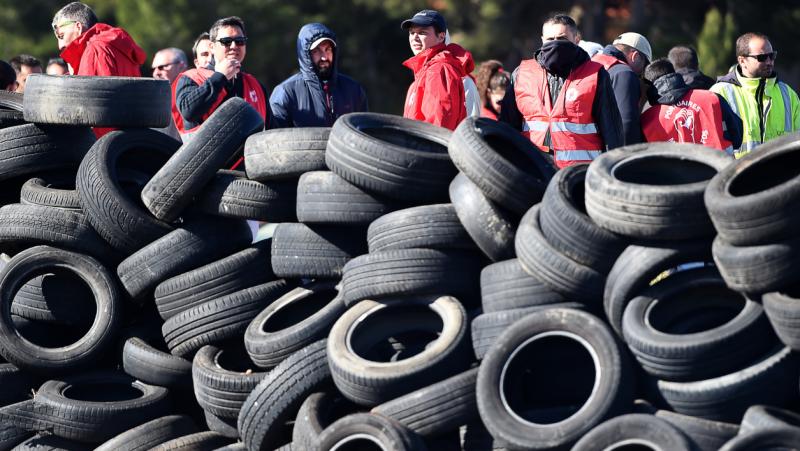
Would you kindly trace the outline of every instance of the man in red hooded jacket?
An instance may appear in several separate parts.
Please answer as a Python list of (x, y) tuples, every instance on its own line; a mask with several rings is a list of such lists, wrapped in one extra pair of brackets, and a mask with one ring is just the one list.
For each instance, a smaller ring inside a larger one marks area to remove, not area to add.
[(408, 89), (404, 110), (404, 117), (423, 121), (453, 130), (466, 117), (465, 94), (462, 78), (467, 75), (464, 65), (458, 56), (464, 57), (465, 50), (456, 44), (445, 44), (445, 39), (447, 27), (444, 19), (438, 12), (431, 10), (423, 10), (401, 24), (401, 29), (408, 30), (410, 47), (415, 56), (402, 63), (414, 72), (414, 81)]
[(71, 67), (73, 75), (98, 76), (141, 76), (140, 67), (146, 60), (146, 55), (125, 30), (100, 23), (92, 9), (88, 5), (78, 2), (72, 2), (65, 6), (55, 14), (52, 23), (53, 30), (57, 38), (61, 56)]

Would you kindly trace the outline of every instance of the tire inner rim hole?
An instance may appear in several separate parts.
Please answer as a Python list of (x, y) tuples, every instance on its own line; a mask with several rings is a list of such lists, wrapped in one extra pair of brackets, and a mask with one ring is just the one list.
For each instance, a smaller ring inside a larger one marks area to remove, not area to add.
[(503, 158), (511, 163), (514, 167), (519, 169), (527, 174), (534, 175), (538, 175), (542, 172), (531, 157), (528, 157), (526, 153), (532, 151), (529, 149), (522, 149), (512, 140), (501, 135), (492, 134), (488, 134), (483, 136), (484, 141), (498, 154)]
[(368, 126), (358, 128), (359, 130), (368, 135), (379, 140), (387, 142), (394, 145), (409, 149), (443, 156), (447, 156), (447, 146), (414, 134), (410, 131), (392, 127)]
[(745, 308), (746, 300), (743, 296), (731, 291), (721, 284), (694, 287), (689, 290), (681, 290), (652, 303), (648, 309), (646, 316), (649, 325), (659, 332), (676, 335), (697, 333), (717, 328), (731, 321)]
[[(56, 348), (65, 347), (75, 343), (88, 333), (96, 317), (97, 308), (92, 290), (86, 282), (72, 271), (61, 268), (49, 268), (43, 273), (34, 275), (20, 289), (15, 295), (12, 305), (12, 319), (20, 336), (34, 345), (47, 348)], [(26, 303), (27, 307), (20, 305), (21, 301)], [(22, 301), (22, 296), (28, 300)]]
[(129, 383), (98, 382), (69, 386), (62, 393), (64, 397), (75, 400), (93, 402), (112, 402), (133, 400), (143, 396), (143, 392), (133, 386)]
[(602, 449), (602, 451), (661, 451), (663, 448), (651, 442), (637, 439), (628, 439), (613, 444)]
[(506, 364), (500, 383), (503, 402), (513, 415), (525, 422), (541, 425), (558, 423), (575, 415), (589, 400), (594, 392), (598, 375), (595, 359), (584, 344), (567, 334), (555, 333), (535, 337), (518, 348)]
[(392, 307), (382, 308), (357, 325), (352, 333), (350, 346), (354, 353), (364, 359), (376, 362), (396, 362), (410, 358), (423, 352), (434, 342), (439, 338), (444, 326), (442, 320), (436, 313), (425, 306), (415, 305), (405, 305), (401, 307)]
[(279, 308), (270, 315), (264, 322), (262, 326), (262, 331), (266, 333), (274, 333), (285, 329), (295, 325), (312, 316), (323, 308), (334, 299), (337, 293), (333, 290), (326, 290), (318, 292), (312, 292), (301, 298), (288, 303)]
[(796, 169), (800, 163), (800, 152), (794, 151), (766, 158), (757, 164), (748, 166), (732, 179), (728, 188), (728, 192), (733, 196), (746, 196), (778, 186), (798, 176)]
[(579, 178), (575, 177), (570, 182), (567, 195), (569, 196), (570, 202), (576, 209), (584, 215), (588, 216), (585, 203), (585, 171), (584, 173), (584, 177)]
[(216, 365), (221, 368), (228, 371), (241, 373), (245, 373), (249, 370), (253, 372), (258, 372), (264, 370), (259, 370), (257, 366), (252, 362), (243, 343), (239, 340), (232, 340), (227, 342), (213, 358)]
[(356, 434), (347, 437), (341, 440), (331, 447), (331, 451), (387, 451), (387, 449), (375, 438), (366, 434)]
[(613, 176), (622, 182), (647, 185), (663, 186), (688, 184), (707, 181), (718, 173), (715, 169), (705, 164), (699, 162), (661, 156), (649, 156), (645, 158), (630, 158), (618, 164), (613, 170)]

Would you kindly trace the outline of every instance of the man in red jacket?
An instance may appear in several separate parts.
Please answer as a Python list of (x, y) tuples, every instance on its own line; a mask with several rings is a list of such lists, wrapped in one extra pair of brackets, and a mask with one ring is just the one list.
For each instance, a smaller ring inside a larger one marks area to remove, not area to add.
[(463, 65), (457, 56), (464, 54), (465, 50), (456, 44), (445, 44), (445, 39), (447, 27), (444, 18), (438, 12), (431, 10), (423, 10), (401, 24), (401, 29), (408, 30), (410, 47), (415, 56), (402, 63), (414, 72), (414, 80), (408, 90), (404, 110), (404, 117), (423, 121), (453, 130), (466, 116), (465, 95), (462, 77), (466, 76)]
[(53, 30), (57, 38), (61, 56), (69, 65), (74, 75), (97, 76), (141, 76), (140, 67), (146, 60), (146, 55), (125, 30), (100, 23), (92, 9), (88, 5), (78, 2), (72, 2), (65, 6), (55, 14), (52, 23)]

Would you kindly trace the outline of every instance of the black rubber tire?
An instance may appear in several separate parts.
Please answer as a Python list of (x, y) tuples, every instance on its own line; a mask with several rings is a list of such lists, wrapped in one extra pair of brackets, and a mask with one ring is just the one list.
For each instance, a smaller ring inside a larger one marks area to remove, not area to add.
[(324, 127), (308, 127), (304, 128), (289, 128), (268, 130), (251, 135), (246, 141), (244, 148), (245, 167), (249, 179), (263, 182), (268, 180), (294, 178), (298, 177), (307, 172), (326, 170), (325, 159), (325, 154), (330, 128)]
[(293, 447), (299, 450), (313, 450), (322, 431), (335, 421), (347, 415), (358, 412), (360, 408), (346, 399), (334, 390), (329, 392), (319, 392), (309, 395), (305, 400), (298, 411), (294, 424), (292, 434), (292, 441)]
[(22, 112), (23, 110), (23, 93), (19, 93), (10, 91), (2, 91), (0, 94), (0, 108), (11, 111)]
[(43, 322), (67, 326), (89, 327), (95, 315), (94, 306), (91, 290), (83, 283), (68, 272), (51, 270), (51, 272), (28, 280), (15, 295), (11, 308), (11, 314), (33, 321)]
[(452, 181), (449, 187), (449, 196), (459, 219), (464, 228), (483, 253), (493, 261), (499, 261), (514, 258), (514, 240), (519, 218), (490, 201), (472, 181), (463, 173), (459, 173)]
[(722, 376), (704, 380), (688, 382), (676, 382), (658, 381), (655, 388), (662, 398), (674, 411), (684, 414), (724, 422), (739, 423), (748, 407), (757, 404), (765, 404), (777, 407), (787, 407), (796, 403), (797, 393), (797, 382), (800, 377), (800, 363), (787, 347), (765, 356), (745, 369)]
[(341, 278), (343, 268), (348, 261), (367, 252), (365, 229), (339, 226), (309, 225), (297, 223), (281, 223), (275, 228), (272, 238), (271, 263), (274, 272), (278, 277), (337, 279)]
[(325, 340), (320, 340), (296, 352), (282, 362), (267, 375), (250, 394), (242, 407), (238, 421), (238, 428), (241, 437), (248, 450), (268, 450), (280, 445), (279, 440), (281, 430), (286, 422), (296, 417), (299, 407), (310, 394), (322, 390), (333, 389), (328, 362)]
[(572, 447), (572, 451), (591, 451), (601, 449), (614, 449), (615, 447), (634, 446), (656, 450), (661, 449), (673, 451), (691, 451), (691, 444), (687, 437), (677, 428), (664, 420), (652, 415), (642, 414), (628, 414), (613, 418), (597, 426), (586, 434)]
[(360, 225), (367, 226), (374, 220), (392, 211), (402, 208), (402, 203), (366, 191), (348, 182), (334, 173), (327, 171), (314, 171), (303, 174), (296, 185), (297, 196), (296, 211), (299, 222), (311, 224)]
[(753, 405), (747, 409), (742, 419), (739, 431), (739, 435), (745, 435), (760, 430), (767, 429), (791, 427), (792, 428), (800, 428), (800, 416), (797, 412), (765, 405)]
[(484, 262), (477, 254), (465, 251), (424, 249), (397, 249), (363, 255), (352, 260), (344, 267), (340, 294), (345, 305), (349, 306), (363, 299), (380, 299), (388, 297), (437, 294), (442, 293), (454, 296), (464, 303), (477, 298), (479, 291), (479, 274)]
[(424, 451), (428, 449), (420, 437), (407, 429), (401, 424), (389, 418), (378, 415), (363, 413), (358, 413), (343, 418), (335, 422), (322, 431), (319, 437), (318, 447), (319, 451), (326, 451), (339, 449), (343, 446), (348, 448), (354, 446), (360, 450), (359, 444), (367, 449), (377, 448), (387, 451)]
[(139, 199), (140, 189), (136, 188), (134, 193), (130, 193), (118, 176), (123, 169), (140, 171), (149, 177), (157, 171), (179, 147), (180, 143), (164, 134), (151, 130), (127, 130), (111, 132), (105, 135), (95, 144), (83, 160), (78, 171), (76, 183), (82, 209), (92, 225), (103, 238), (115, 249), (129, 255), (172, 230), (170, 225), (154, 218), (141, 204)]
[(477, 360), (482, 360), (485, 355), (494, 344), (503, 332), (516, 322), (529, 315), (546, 309), (559, 308), (566, 308), (582, 310), (586, 307), (583, 304), (575, 302), (560, 302), (551, 304), (518, 308), (479, 314), (473, 318), (470, 325), (471, 333), (472, 347)]
[(15, 451), (88, 451), (92, 450), (92, 446), (90, 445), (67, 439), (54, 435), (49, 434), (45, 432), (41, 432), (25, 440), (12, 449)]
[(334, 322), (345, 312), (346, 308), (335, 290), (335, 282), (316, 282), (309, 285), (296, 288), (275, 301), (262, 311), (250, 324), (245, 332), (244, 343), (250, 357), (257, 366), (263, 368), (272, 368), (293, 353), (310, 344), (327, 336)]
[(714, 261), (727, 284), (731, 289), (752, 294), (759, 294), (782, 290), (796, 284), (797, 280), (795, 269), (800, 263), (800, 238), (795, 237), (782, 241), (777, 241), (769, 244), (750, 246), (734, 246), (726, 242), (718, 236), (714, 241), (712, 249)]
[(198, 305), (173, 316), (162, 325), (162, 333), (172, 354), (183, 357), (188, 357), (205, 345), (222, 343), (228, 339), (241, 336), (251, 321), (269, 304), (294, 288), (284, 280), (278, 280), (245, 289)]
[[(0, 363), (0, 385), (3, 389), (0, 393), (0, 407), (27, 399), (33, 389), (38, 388), (39, 382), (37, 377), (33, 377), (29, 372), (21, 370), (12, 364), (8, 363)], [(0, 437), (2, 434), (2, 426), (0, 426)], [(0, 439), (1, 444), (3, 439)]]
[(139, 337), (133, 337), (126, 340), (122, 352), (122, 361), (124, 372), (137, 379), (149, 384), (179, 389), (191, 384), (192, 370), (192, 363), (187, 360), (170, 354), (154, 347)]
[(0, 129), (12, 127), (26, 124), (23, 113), (20, 111), (16, 111), (0, 108)]
[(359, 405), (374, 406), (453, 375), (466, 369), (470, 363), (468, 322), (464, 308), (456, 299), (448, 296), (421, 298), (404, 298), (380, 302), (369, 300), (362, 301), (349, 309), (336, 321), (328, 336), (328, 355), (331, 372), (334, 382), (344, 396)]
[(671, 270), (687, 263), (712, 261), (710, 243), (704, 240), (695, 241), (659, 243), (655, 245), (630, 245), (618, 258), (608, 275), (606, 280), (603, 299), (603, 307), (610, 324), (618, 335), (622, 336), (622, 323), (624, 311), (630, 300), (637, 296), (649, 286), (666, 271)]
[(53, 76), (42, 74), (32, 74), (26, 81), (23, 109), (25, 120), (30, 122), (54, 124), (136, 128), (149, 127), (167, 127), (171, 121), (171, 103), (170, 85), (162, 80), (140, 77), (123, 77)]
[(488, 313), (506, 310), (559, 303), (567, 301), (565, 297), (523, 270), (517, 258), (488, 265), (482, 269), (480, 279), (482, 312)]
[(96, 139), (90, 128), (81, 127), (67, 127), (32, 124), (26, 124), (18, 126), (0, 129), (0, 180), (6, 180), (23, 175), (38, 173), (42, 171), (58, 169), (71, 169), (77, 167), (94, 143)]
[(189, 220), (185, 224), (142, 248), (121, 262), (117, 268), (117, 273), (124, 288), (133, 299), (141, 299), (151, 296), (156, 286), (167, 279), (224, 257), (247, 247), (252, 242), (252, 231), (244, 220), (209, 217), (197, 217)]
[(710, 181), (705, 192), (705, 205), (721, 239), (735, 246), (749, 246), (765, 244), (793, 237), (800, 222), (800, 211), (794, 208), (800, 196), (800, 178), (791, 169), (794, 165), (785, 165), (795, 159), (799, 148), (796, 134), (790, 134), (770, 141), (761, 146), (758, 152), (752, 152), (722, 170)]
[(544, 195), (540, 210), (540, 221), (542, 234), (553, 247), (577, 262), (596, 269), (606, 275), (627, 244), (625, 239), (598, 226), (586, 213), (584, 183), (588, 166), (583, 164), (565, 168), (557, 173), (549, 183)]
[(180, 148), (149, 181), (142, 191), (141, 198), (144, 204), (156, 218), (169, 222), (178, 218), (184, 208), (190, 204), (195, 196), (213, 179), (216, 172), (232, 159), (242, 147), (247, 137), (263, 129), (264, 121), (258, 112), (244, 100), (238, 97), (234, 97), (221, 104), (194, 134), (191, 140)]
[(195, 354), (192, 364), (192, 376), (194, 391), (199, 405), (207, 412), (221, 418), (230, 419), (237, 419), (243, 404), (250, 393), (267, 374), (258, 370), (250, 359), (241, 343), (235, 343), (224, 347), (204, 346)]
[(418, 202), (422, 204), (439, 202), (447, 199), (447, 186), (456, 173), (456, 169), (447, 153), (446, 147), (452, 133), (448, 130), (423, 122), (386, 114), (370, 113), (352, 113), (340, 117), (332, 126), (325, 156), (326, 164), (331, 170), (352, 184), (391, 198)]
[[(0, 352), (6, 360), (20, 368), (49, 373), (85, 367), (103, 355), (105, 350), (113, 341), (118, 324), (121, 319), (123, 298), (114, 278), (98, 261), (88, 256), (45, 246), (36, 246), (19, 253), (9, 261), (0, 275)], [(27, 280), (48, 267), (54, 267), (72, 272), (81, 279), (91, 290), (96, 306), (96, 315), (89, 329), (76, 342), (64, 347), (52, 347), (42, 346), (25, 339), (19, 332), (11, 317), (11, 305), (14, 295)]]
[(208, 430), (215, 432), (228, 438), (235, 439), (239, 439), (239, 433), (237, 429), (237, 418), (222, 418), (212, 414), (207, 411), (203, 411), (204, 416)]
[[(506, 330), (486, 355), (481, 364), (476, 385), (478, 407), (481, 419), (500, 446), (518, 449), (548, 449), (568, 447), (597, 425), (629, 408), (633, 401), (633, 371), (628, 365), (627, 354), (610, 329), (598, 317), (572, 309), (546, 309), (521, 319)], [(521, 357), (530, 367), (535, 366), (537, 370), (514, 379), (514, 367), (509, 367), (519, 351), (541, 339), (550, 340), (569, 340), (570, 344), (580, 346), (582, 362), (570, 361), (568, 353), (559, 353), (558, 341), (550, 343), (550, 347), (538, 349), (540, 353)], [(596, 376), (588, 397), (585, 380), (579, 379), (589, 360)], [(514, 400), (515, 407), (509, 406), (504, 390), (515, 388), (528, 392)], [(533, 409), (527, 415), (537, 414), (536, 420), (524, 420), (519, 413), (523, 407)], [(551, 415), (559, 415), (543, 422), (546, 410)], [(543, 359), (544, 349), (551, 349), (549, 358)]]
[(0, 425), (0, 449), (5, 450), (3, 451), (11, 450), (21, 443), (25, 441), (31, 437), (32, 433), (23, 429), (7, 425)]
[(720, 422), (689, 416), (665, 410), (658, 410), (655, 415), (670, 423), (682, 431), (690, 439), (696, 451), (718, 451), (721, 446), (737, 435), (739, 428), (738, 424)]
[(219, 448), (231, 444), (230, 439), (218, 433), (210, 431), (204, 431), (176, 438), (153, 447), (150, 451), (213, 451)]
[(761, 305), (727, 288), (717, 270), (711, 267), (679, 272), (647, 289), (639, 296), (630, 301), (625, 310), (622, 328), (624, 339), (644, 370), (656, 378), (673, 381), (695, 381), (721, 376), (745, 367), (769, 351), (777, 342)]
[(370, 253), (376, 253), (384, 250), (422, 248), (435, 249), (462, 249), (475, 250), (476, 246), (461, 223), (452, 204), (436, 204), (415, 207), (399, 210), (385, 215), (373, 221), (369, 226), (367, 233), (367, 239)]
[(87, 254), (107, 262), (113, 261), (118, 258), (114, 252), (92, 227), (86, 217), (81, 213), (58, 208), (35, 205), (11, 204), (0, 207), (0, 247), (7, 252), (16, 252), (34, 245), (49, 245)]
[(772, 450), (792, 450), (797, 449), (797, 444), (800, 443), (800, 428), (785, 428), (767, 429), (753, 432), (749, 434), (737, 436), (723, 446), (719, 451), (749, 451)]
[(247, 179), (244, 172), (240, 171), (220, 170), (198, 195), (195, 202), (199, 210), (204, 213), (226, 217), (265, 221), (277, 223), (296, 221), (295, 209), (297, 190), (297, 180), (259, 182)]
[(532, 143), (511, 127), (503, 123), (484, 118), (467, 117), (455, 130), (448, 146), (448, 151), (456, 167), (478, 187), (487, 197), (501, 206), (522, 215), (532, 206), (541, 200), (549, 181), (556, 171)]
[(600, 226), (618, 234), (635, 238), (662, 240), (680, 240), (713, 236), (715, 231), (703, 202), (704, 191), (710, 179), (732, 162), (732, 158), (723, 152), (693, 144), (651, 143), (646, 150), (634, 152), (624, 149), (606, 152), (592, 162), (585, 177), (585, 202), (588, 215)]
[(453, 430), (458, 430), (459, 426), (478, 419), (475, 386), (478, 371), (477, 367), (422, 388), (374, 407), (370, 412), (394, 419), (421, 436), (430, 437), (438, 436)]
[(79, 196), (75, 187), (76, 181), (76, 173), (71, 171), (45, 176), (47, 178), (36, 177), (29, 180), (22, 186), (20, 194), (20, 203), (62, 208), (70, 210), (81, 211)]
[(542, 234), (540, 218), (541, 205), (537, 205), (531, 208), (521, 220), (515, 242), (516, 253), (523, 270), (535, 277), (548, 286), (568, 298), (589, 304), (598, 304), (602, 296), (605, 283), (605, 275), (596, 269), (580, 264), (562, 253), (551, 245)]
[(155, 303), (161, 318), (167, 320), (176, 314), (212, 299), (224, 296), (249, 287), (275, 280), (271, 267), (271, 241), (267, 239), (253, 244), (249, 247), (222, 259), (168, 279), (158, 284), (155, 289)]
[(31, 431), (47, 430), (53, 434), (71, 440), (92, 443), (101, 443), (140, 424), (167, 414), (169, 407), (168, 392), (165, 388), (147, 385), (123, 374), (111, 372), (94, 372), (46, 382), (37, 390), (35, 399), (21, 402), (0, 409), (0, 421)]
[(94, 451), (146, 451), (157, 445), (178, 437), (198, 432), (198, 428), (192, 420), (182, 415), (171, 415), (156, 419), (140, 425), (120, 434), (98, 446)]
[(775, 332), (781, 341), (787, 346), (796, 351), (800, 351), (800, 302), (799, 295), (796, 288), (794, 287), (786, 290), (764, 294), (761, 298), (764, 310)]

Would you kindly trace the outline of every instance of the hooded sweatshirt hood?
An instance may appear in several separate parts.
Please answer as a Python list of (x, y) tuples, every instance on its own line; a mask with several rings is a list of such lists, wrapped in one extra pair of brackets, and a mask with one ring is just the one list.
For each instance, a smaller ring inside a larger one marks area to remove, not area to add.
[(457, 44), (452, 43), (448, 43), (445, 48), (447, 50), (461, 63), (462, 69), (465, 75), (471, 74), (475, 70), (475, 65), (473, 57), (471, 53), (462, 47)]
[(305, 80), (319, 82), (319, 78), (314, 68), (310, 52), (311, 44), (317, 40), (323, 38), (331, 39), (336, 45), (333, 50), (333, 57), (331, 73), (329, 80), (335, 83), (338, 75), (338, 58), (339, 43), (337, 42), (335, 33), (323, 24), (319, 23), (311, 23), (303, 26), (299, 32), (296, 46), (298, 62), (301, 74)]
[(146, 59), (146, 54), (142, 48), (138, 46), (130, 35), (125, 30), (102, 23), (97, 23), (82, 34), (71, 43), (62, 51), (61, 56), (64, 60), (72, 66), (76, 74), (79, 73), (79, 67), (82, 56), (88, 43), (96, 41), (100, 41), (113, 48), (118, 52), (117, 56), (127, 58), (132, 66), (139, 66), (145, 63)]
[(648, 91), (648, 98), (652, 105), (654, 100), (659, 104), (672, 105), (681, 100), (690, 89), (686, 84), (681, 74), (675, 73), (670, 73), (656, 79), (652, 86), (658, 91), (656, 95)]

